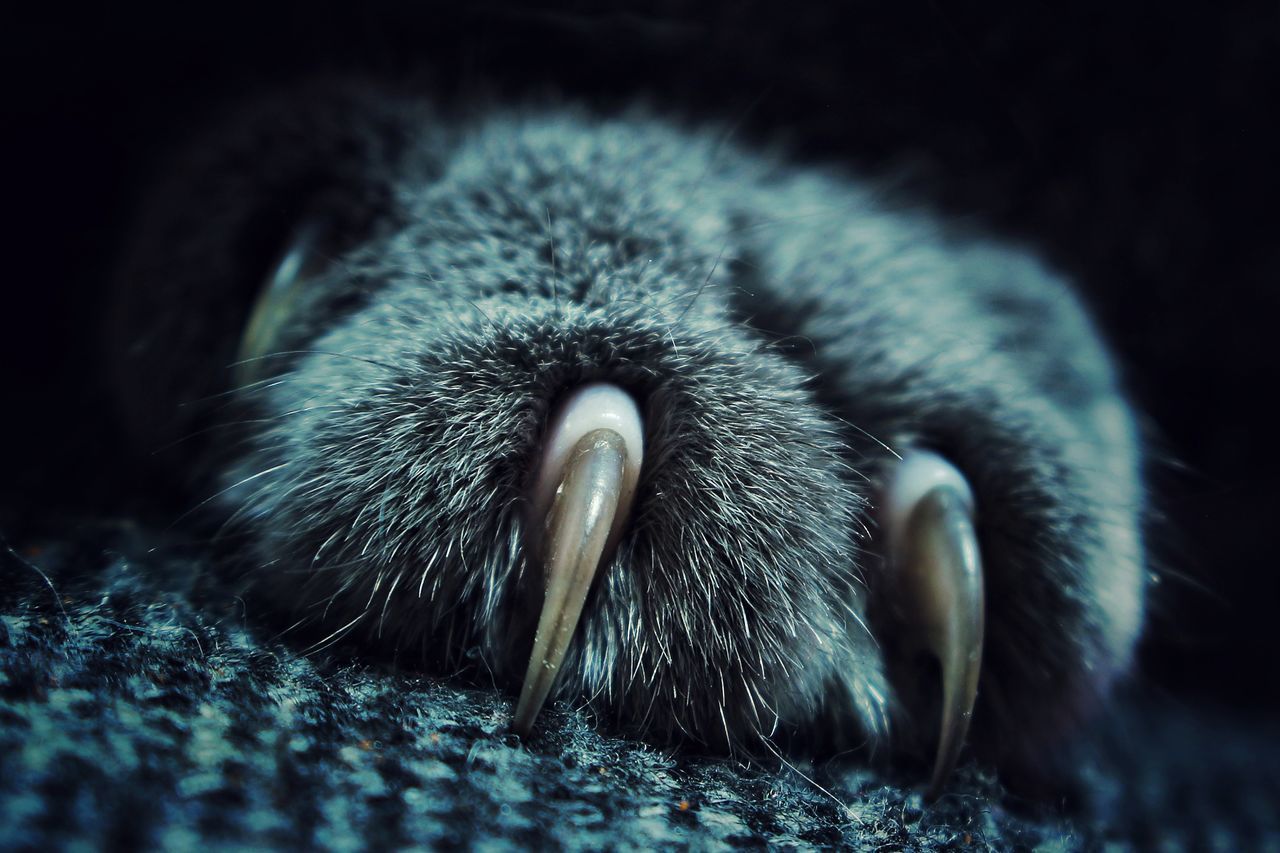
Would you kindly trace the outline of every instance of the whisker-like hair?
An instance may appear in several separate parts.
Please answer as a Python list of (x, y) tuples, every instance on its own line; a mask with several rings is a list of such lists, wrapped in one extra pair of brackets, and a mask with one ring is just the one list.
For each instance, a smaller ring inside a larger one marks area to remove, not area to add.
[(276, 471), (289, 467), (292, 463), (287, 461), (275, 465), (243, 478), (235, 483), (220, 490), (214, 494), (206, 498), (190, 509), (185, 512), (172, 522), (169, 529), (172, 529), (196, 512), (205, 507), (213, 501), (247, 483), (270, 474)]
[(715, 260), (699, 288), (695, 292), (682, 312), (676, 319), (677, 323), (681, 322), (691, 309), (696, 301), (702, 294), (718, 269), (725, 252), (730, 244), (727, 240), (722, 246)]
[(280, 350), (231, 363), (228, 368), (233, 369), (259, 361), (292, 356), (323, 356), (348, 359), (365, 363), (387, 370), (395, 370), (395, 365), (366, 357), (339, 352), (313, 349), (299, 349), (297, 350)]
[(702, 171), (694, 181), (686, 197), (682, 212), (688, 209), (698, 198), (698, 194), (728, 148), (729, 144), (742, 128), (751, 114), (762, 104), (773, 89), (771, 85), (763, 88), (741, 112), (738, 116), (720, 135), (706, 159), (706, 163)]
[(301, 652), (304, 656), (310, 656), (321, 652), (335, 645), (352, 632), (357, 625), (366, 617), (368, 611), (362, 611), (354, 617), (351, 621), (337, 629), (326, 637), (304, 648)]

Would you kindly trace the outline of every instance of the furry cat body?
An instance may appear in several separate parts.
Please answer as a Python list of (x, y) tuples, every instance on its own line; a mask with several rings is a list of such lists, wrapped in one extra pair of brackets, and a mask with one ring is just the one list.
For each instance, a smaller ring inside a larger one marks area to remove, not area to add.
[[(720, 130), (687, 130), (642, 112), (605, 120), (576, 110), (511, 110), (463, 120), (438, 115), (420, 99), (342, 83), (248, 109), (219, 138), (200, 144), (151, 200), (121, 279), (114, 338), (116, 387), (143, 449), (182, 438), (184, 475), (208, 488), (255, 594), (273, 602), (320, 643), (343, 638), (444, 671), (479, 670), (514, 688), (528, 660), (542, 578), (522, 553), (524, 497), (548, 414), (569, 389), (603, 379), (629, 390), (644, 411), (648, 448), (630, 530), (593, 591), (555, 695), (588, 705), (604, 723), (648, 737), (752, 751), (768, 738), (792, 737), (822, 746), (865, 742), (924, 716), (886, 568), (876, 506), (897, 453), (919, 445), (948, 456), (973, 484), (986, 572), (988, 634), (973, 737), (996, 760), (1021, 761), (1084, 714), (1128, 665), (1142, 619), (1141, 487), (1134, 424), (1103, 346), (1065, 284), (1026, 253), (958, 230), (921, 210), (897, 211), (860, 181), (727, 144)], [(272, 259), (307, 222), (319, 222), (326, 239), (307, 289), (249, 383), (236, 384), (228, 367)]]

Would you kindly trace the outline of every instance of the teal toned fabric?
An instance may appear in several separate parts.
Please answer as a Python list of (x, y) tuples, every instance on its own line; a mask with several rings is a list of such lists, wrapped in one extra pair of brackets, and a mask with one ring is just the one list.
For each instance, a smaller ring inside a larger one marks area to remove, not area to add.
[(815, 846), (841, 845), (881, 850), (959, 848), (1072, 850), (1115, 842), (1120, 848), (1276, 849), (1280, 844), (1280, 743), (1273, 728), (1164, 702), (1126, 700), (1081, 752), (1073, 796), (1038, 802), (1012, 795), (978, 767), (963, 767), (945, 797), (927, 806), (905, 770), (872, 770), (857, 762), (742, 767), (597, 734), (582, 715), (562, 706), (550, 709), (533, 739), (523, 744), (507, 732), (512, 699), (493, 690), (461, 687), (381, 665), (361, 664), (338, 650), (314, 659), (256, 627), (243, 602), (201, 570), (203, 557), (166, 544), (161, 535), (126, 525), (90, 525), (70, 539), (7, 542), (0, 557), (0, 848), (50, 849), (84, 841), (97, 848), (286, 847), (337, 849), (470, 846), (490, 840), (509, 847), (601, 848)]

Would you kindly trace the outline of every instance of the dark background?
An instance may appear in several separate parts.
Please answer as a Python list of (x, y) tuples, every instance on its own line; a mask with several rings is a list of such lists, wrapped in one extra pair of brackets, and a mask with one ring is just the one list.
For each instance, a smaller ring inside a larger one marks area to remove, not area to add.
[(1116, 349), (1133, 395), (1148, 418), (1155, 511), (1150, 536), (1158, 585), (1138, 682), (1161, 696), (1275, 713), (1280, 581), (1275, 549), (1280, 471), (1269, 413), (1278, 382), (1280, 136), (1272, 120), (1280, 104), (1280, 6), (1272, 3), (1186, 10), (1071, 6), (1051, 13), (909, 0), (899, 4), (645, 3), (607, 12), (586, 4), (401, 4), (337, 12), (298, 2), (248, 11), (217, 5), (141, 10), (63, 8), (8, 17), (2, 28), (6, 236), (0, 364), (4, 364), (0, 454), (0, 532), (55, 531), (100, 515), (125, 516), (154, 492), (123, 459), (95, 370), (103, 291), (134, 204), (158, 157), (195, 131), (213, 106), (315, 71), (363, 70), (414, 79), (443, 99), (463, 98), (478, 87), (509, 96), (557, 91), (604, 104), (646, 92), (655, 103), (736, 123), (743, 141), (784, 136), (801, 158), (848, 161), (872, 176), (911, 174), (913, 190), (958, 215), (1035, 246), (1075, 277)]

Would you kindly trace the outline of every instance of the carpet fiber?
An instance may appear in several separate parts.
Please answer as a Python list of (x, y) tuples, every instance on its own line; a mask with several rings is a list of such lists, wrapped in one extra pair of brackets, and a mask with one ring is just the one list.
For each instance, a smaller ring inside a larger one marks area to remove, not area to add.
[(86, 842), (95, 847), (315, 847), (334, 850), (415, 846), (618, 848), (810, 846), (884, 850), (917, 849), (1280, 849), (1280, 738), (1274, 726), (1146, 699), (1126, 699), (1083, 750), (1078, 762), (1080, 796), (1045, 804), (1014, 797), (981, 768), (963, 766), (945, 796), (927, 806), (906, 771), (851, 763), (751, 766), (687, 755), (597, 733), (582, 714), (563, 706), (548, 709), (536, 736), (523, 743), (507, 732), (512, 699), (495, 691), (463, 687), (334, 652), (310, 658), (255, 617), (251, 607), (213, 579), (201, 551), (169, 545), (162, 534), (125, 523), (92, 523), (57, 541), (32, 537), (0, 546), (0, 847), (49, 849)]

